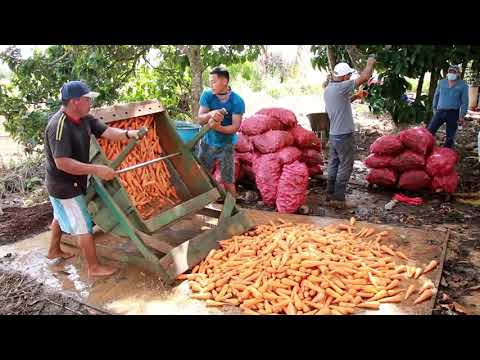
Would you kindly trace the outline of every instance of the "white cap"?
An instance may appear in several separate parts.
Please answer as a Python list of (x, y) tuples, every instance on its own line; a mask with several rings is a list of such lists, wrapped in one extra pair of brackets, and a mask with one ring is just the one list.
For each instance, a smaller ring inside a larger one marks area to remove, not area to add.
[(347, 63), (341, 62), (343, 63), (338, 63), (334, 68), (334, 76), (336, 76), (338, 77), (353, 73), (355, 70), (350, 67)]
[(88, 94), (81, 95), (84, 97), (95, 98), (99, 96), (100, 94), (97, 92), (89, 91), (91, 92), (86, 93)]

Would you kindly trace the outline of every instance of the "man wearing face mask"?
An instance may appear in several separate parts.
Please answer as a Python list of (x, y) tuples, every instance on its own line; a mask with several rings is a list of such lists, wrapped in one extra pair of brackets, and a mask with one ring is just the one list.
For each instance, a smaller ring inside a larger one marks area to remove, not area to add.
[(332, 207), (341, 208), (347, 208), (356, 207), (352, 202), (347, 203), (345, 197), (347, 185), (353, 169), (355, 147), (354, 134), (354, 125), (351, 104), (351, 102), (357, 99), (359, 95), (353, 95), (355, 89), (366, 82), (372, 77), (374, 64), (377, 62), (374, 57), (369, 57), (365, 68), (360, 75), (354, 80), (350, 78), (354, 70), (346, 63), (340, 63), (335, 66), (332, 80), (325, 89), (324, 98), (326, 111), (330, 120), (330, 133), (329, 137), (330, 147), (328, 163), (327, 188), (327, 199)]
[(211, 129), (201, 141), (200, 145), (199, 158), (203, 165), (207, 167), (209, 171), (213, 171), (214, 165), (216, 160), (220, 161), (221, 176), (226, 190), (236, 197), (234, 165), (234, 146), (236, 142), (236, 133), (241, 125), (243, 113), (245, 112), (245, 105), (244, 101), (236, 92), (232, 91), (229, 85), (229, 72), (225, 69), (221, 67), (216, 67), (210, 72), (209, 77), (211, 88), (204, 90), (201, 96), (198, 117), (200, 125), (210, 124)]
[(434, 136), (441, 126), (446, 122), (446, 137), (444, 147), (453, 148), (454, 146), (456, 132), (459, 125), (463, 125), (464, 119), (468, 109), (468, 86), (465, 81), (461, 80), (459, 76), (460, 72), (458, 66), (451, 65), (448, 70), (447, 78), (439, 81), (434, 95), (433, 104), (434, 115), (428, 127), (428, 129)]

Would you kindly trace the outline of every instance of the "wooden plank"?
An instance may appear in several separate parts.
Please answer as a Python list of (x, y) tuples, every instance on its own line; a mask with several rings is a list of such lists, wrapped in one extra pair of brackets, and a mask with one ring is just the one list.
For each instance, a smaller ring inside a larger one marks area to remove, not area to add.
[(130, 103), (128, 104), (119, 104), (107, 107), (92, 109), (90, 112), (90, 114), (106, 123), (127, 119), (140, 116), (144, 116), (152, 114), (164, 112), (165, 110), (163, 106), (159, 101), (153, 100), (146, 100), (146, 101)]
[(201, 209), (210, 203), (218, 199), (220, 195), (217, 189), (215, 187), (209, 191), (189, 200), (161, 213), (153, 218), (145, 221), (145, 224), (149, 230), (152, 233), (173, 222), (181, 218), (197, 211)]
[(235, 209), (236, 200), (231, 193), (227, 191), (226, 194), (224, 204), (221, 215), (220, 220), (221, 222), (225, 219), (229, 218), (231, 216)]
[(218, 241), (230, 238), (232, 236), (241, 234), (251, 229), (254, 225), (245, 211), (241, 211), (235, 215), (226, 219), (214, 229), (205, 232), (185, 242), (178, 246), (160, 260), (160, 263), (172, 280), (182, 273), (193, 267), (206, 257), (210, 250), (218, 247)]

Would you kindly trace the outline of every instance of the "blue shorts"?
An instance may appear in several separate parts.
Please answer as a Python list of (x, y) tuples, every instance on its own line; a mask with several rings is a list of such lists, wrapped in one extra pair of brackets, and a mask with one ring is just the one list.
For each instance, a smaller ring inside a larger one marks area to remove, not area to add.
[(231, 184), (235, 183), (234, 155), (234, 146), (231, 144), (226, 144), (221, 148), (209, 146), (203, 139), (200, 143), (200, 149), (199, 147), (198, 157), (201, 163), (207, 168), (209, 172), (213, 172), (216, 160), (220, 161), (220, 171), (223, 182)]
[(49, 196), (53, 209), (54, 217), (59, 223), (61, 230), (65, 233), (76, 235), (93, 234), (93, 222), (86, 205), (85, 197), (83, 194), (76, 197), (68, 199), (60, 199)]

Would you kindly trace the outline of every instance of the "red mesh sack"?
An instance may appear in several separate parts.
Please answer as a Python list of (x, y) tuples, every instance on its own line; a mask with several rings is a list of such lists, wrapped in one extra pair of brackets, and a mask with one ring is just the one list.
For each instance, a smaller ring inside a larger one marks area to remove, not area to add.
[(280, 130), (285, 129), (283, 125), (280, 121), (276, 119), (266, 115), (258, 114), (244, 119), (241, 124), (239, 131), (244, 134), (249, 136), (253, 136), (262, 134), (270, 130)]
[(433, 149), (435, 143), (435, 139), (433, 135), (425, 128), (421, 127), (416, 127), (399, 132), (399, 138), (403, 145), (409, 149), (425, 156)]
[(277, 196), (277, 189), (281, 174), (282, 174), (282, 166), (276, 154), (267, 154), (261, 156), (253, 165), (253, 170), (255, 174), (255, 179), (256, 185), (262, 197), (264, 203), (271, 206), (275, 205), (275, 203)]
[(425, 157), (418, 153), (414, 152), (410, 150), (406, 150), (399, 154), (391, 161), (390, 165), (394, 168), (401, 172), (410, 171), (408, 170), (424, 169), (425, 163)]
[(321, 142), (319, 138), (313, 132), (306, 129), (298, 125), (289, 130), (293, 136), (295, 140), (295, 145), (301, 148), (310, 148), (314, 147), (318, 148), (320, 145), (321, 150)]
[(458, 186), (459, 181), (459, 177), (456, 171), (454, 170), (449, 174), (445, 176), (437, 176), (433, 177), (432, 183), (432, 187), (435, 192), (441, 192), (454, 193), (456, 190)]
[(283, 169), (278, 186), (278, 193), (276, 201), (277, 209), (279, 213), (295, 213), (298, 209), (305, 201), (307, 195), (308, 181), (309, 175), (307, 166), (303, 163), (299, 161), (296, 161), (291, 164), (283, 166)]
[(397, 136), (393, 135), (386, 135), (377, 139), (371, 144), (370, 148), (370, 152), (375, 154), (382, 155), (396, 155), (401, 152), (403, 148), (403, 144)]
[(426, 170), (429, 175), (433, 177), (440, 176), (445, 176), (451, 174), (454, 170), (457, 163), (459, 159), (458, 155), (455, 150), (448, 148), (435, 147), (432, 152), (430, 156), (426, 159)]
[(303, 151), (301, 160), (307, 164), (307, 166), (322, 165), (323, 163), (323, 158), (322, 153), (316, 150), (312, 149), (307, 149)]
[(317, 175), (323, 174), (323, 171), (321, 165), (315, 165), (313, 166), (309, 166), (308, 168), (309, 176), (311, 177)]
[(280, 161), (282, 165), (291, 164), (291, 163), (300, 159), (302, 155), (302, 152), (297, 148), (293, 146), (289, 146), (282, 149), (277, 152), (277, 156)]
[(294, 141), (293, 137), (290, 133), (286, 131), (276, 130), (272, 130), (260, 135), (258, 135), (252, 138), (255, 148), (260, 152), (264, 154), (269, 153), (274, 153), (283, 148), (287, 146), (291, 146)]
[(256, 114), (260, 114), (269, 116), (279, 121), (287, 128), (292, 128), (298, 123), (295, 114), (291, 111), (287, 109), (281, 108), (266, 108), (261, 110), (256, 113)]
[(394, 170), (387, 168), (383, 168), (381, 169), (372, 169), (367, 176), (366, 179), (369, 183), (383, 186), (387, 187), (391, 187), (395, 186), (397, 180), (397, 176)]
[(432, 182), (431, 178), (425, 171), (421, 170), (411, 170), (407, 171), (400, 175), (399, 182), (399, 188), (414, 191), (418, 191), (424, 189), (430, 189)]
[(242, 153), (236, 152), (235, 155), (236, 158), (240, 160), (241, 163), (245, 163), (249, 165), (251, 165), (253, 162), (254, 156), (252, 152), (248, 152)]
[(370, 154), (365, 160), (364, 162), (367, 167), (372, 168), (382, 168), (389, 167), (391, 163), (394, 158), (393, 156), (387, 155)]
[(235, 151), (242, 153), (251, 152), (253, 152), (254, 148), (254, 147), (249, 137), (246, 135), (239, 133), (236, 144), (235, 145)]

